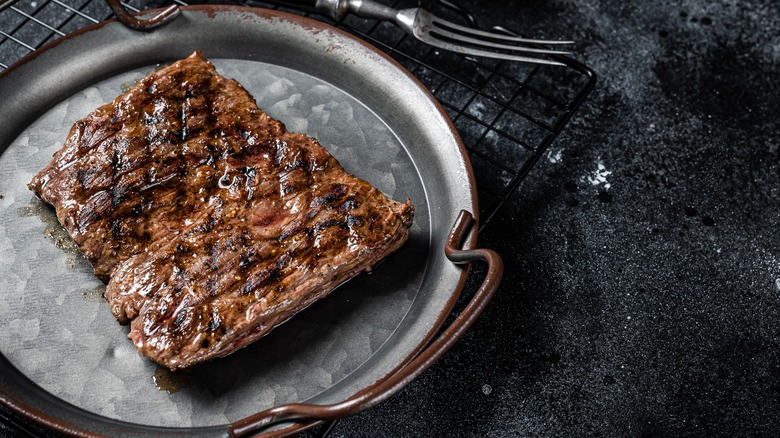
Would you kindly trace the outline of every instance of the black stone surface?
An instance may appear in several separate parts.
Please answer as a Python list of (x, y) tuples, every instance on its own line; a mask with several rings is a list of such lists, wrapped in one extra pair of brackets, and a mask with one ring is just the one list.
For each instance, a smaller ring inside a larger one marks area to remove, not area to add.
[[(530, 35), (577, 40), (574, 57), (594, 69), (600, 80), (588, 99), (507, 205), (481, 235), (481, 245), (501, 252), (506, 265), (505, 279), (489, 308), (459, 343), (428, 371), (390, 400), (336, 424), (331, 436), (678, 436), (773, 436), (780, 427), (780, 168), (780, 3), (768, 0), (718, 1), (691, 0), (640, 2), (586, 0), (457, 2), (474, 12), (482, 26), (501, 25)], [(0, 434), (16, 435), (2, 421)]]
[(575, 39), (575, 57), (596, 71), (600, 79), (589, 99), (549, 150), (561, 159), (541, 160), (494, 223), (481, 235), (481, 244), (502, 253), (506, 266), (505, 280), (492, 303), (472, 330), (434, 367), (388, 402), (337, 424), (333, 436), (700, 436), (775, 435), (780, 428), (780, 167), (780, 3), (769, 1), (506, 1), (465, 3), (485, 26), (497, 24), (536, 36)]

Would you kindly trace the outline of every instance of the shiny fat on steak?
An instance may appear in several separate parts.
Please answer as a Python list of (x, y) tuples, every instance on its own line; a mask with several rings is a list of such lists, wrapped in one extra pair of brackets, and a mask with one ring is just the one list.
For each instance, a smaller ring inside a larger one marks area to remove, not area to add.
[(28, 186), (42, 199), (55, 207), (58, 219), (92, 264), (96, 275), (108, 284), (104, 295), (119, 323), (131, 325), (129, 336), (143, 355), (173, 370), (228, 354), (253, 342), (303, 308), (331, 292), (338, 285), (371, 267), (406, 242), (413, 219), (413, 205), (394, 201), (363, 180), (351, 175), (314, 139), (299, 133), (287, 132), (283, 124), (259, 109), (250, 94), (238, 83), (221, 76), (199, 52), (147, 76), (126, 93), (75, 123), (63, 147)]

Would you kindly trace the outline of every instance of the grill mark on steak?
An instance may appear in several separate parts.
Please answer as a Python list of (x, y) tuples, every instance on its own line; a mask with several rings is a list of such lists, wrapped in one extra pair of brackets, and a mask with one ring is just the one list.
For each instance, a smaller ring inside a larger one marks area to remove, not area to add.
[(28, 186), (56, 208), (58, 217), (93, 266), (96, 275), (108, 283), (105, 296), (118, 321), (131, 327), (129, 336), (142, 354), (173, 370), (228, 354), (250, 343), (353, 276), (373, 268), (378, 261), (404, 244), (414, 216), (412, 204), (393, 201), (364, 181), (346, 173), (338, 162), (314, 139), (301, 134), (287, 132), (282, 123), (267, 116), (237, 82), (223, 78), (198, 52), (141, 80), (133, 89), (74, 124), (63, 147)]

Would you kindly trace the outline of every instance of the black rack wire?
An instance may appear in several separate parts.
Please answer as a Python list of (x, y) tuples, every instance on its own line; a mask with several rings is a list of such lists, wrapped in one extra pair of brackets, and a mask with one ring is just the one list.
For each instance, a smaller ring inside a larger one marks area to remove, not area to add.
[[(448, 113), (466, 145), (477, 181), (481, 221), (483, 230), (499, 210), (512, 197), (535, 164), (542, 156), (586, 98), (596, 81), (596, 75), (587, 66), (568, 58), (558, 58), (566, 67), (539, 65), (484, 59), (476, 59), (436, 49), (418, 42), (392, 24), (349, 16), (339, 23), (319, 15), (253, 0), (232, 0), (233, 3), (282, 10), (324, 21), (360, 37), (391, 56), (417, 77), (436, 97)], [(0, 72), (43, 45), (68, 33), (112, 17), (112, 11), (103, 0), (0, 0)], [(476, 26), (474, 17), (448, 0), (419, 1), (423, 7), (445, 18)], [(121, 3), (131, 12), (167, 5), (170, 0), (127, 0)], [(311, 436), (326, 436), (333, 424), (327, 423), (311, 432)], [(400, 0), (390, 6), (408, 6), (408, 1)], [(187, 4), (180, 0), (173, 0), (180, 5)]]

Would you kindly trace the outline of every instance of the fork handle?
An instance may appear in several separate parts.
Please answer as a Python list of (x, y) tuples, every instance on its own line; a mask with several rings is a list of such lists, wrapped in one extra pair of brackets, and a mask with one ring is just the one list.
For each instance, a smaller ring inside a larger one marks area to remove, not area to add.
[(364, 18), (391, 21), (395, 21), (398, 10), (386, 6), (372, 0), (297, 0), (289, 3), (300, 4), (303, 6), (313, 7), (318, 11), (327, 15), (334, 20), (339, 21), (343, 19), (347, 14), (351, 13)]

